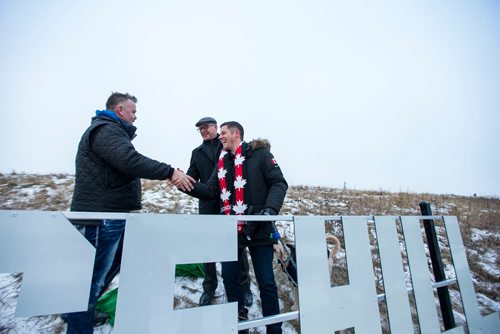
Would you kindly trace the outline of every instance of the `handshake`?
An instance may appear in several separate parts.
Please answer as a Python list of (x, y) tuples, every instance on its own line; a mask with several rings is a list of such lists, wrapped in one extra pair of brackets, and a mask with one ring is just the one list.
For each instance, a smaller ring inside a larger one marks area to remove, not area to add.
[(170, 179), (169, 178), (169, 182), (178, 188), (182, 190), (187, 192), (191, 191), (194, 187), (193, 184), (197, 182), (190, 176), (186, 174), (181, 170), (177, 168), (178, 169), (175, 169)]
[[(255, 233), (257, 228), (261, 222), (262, 221), (246, 221), (243, 227), (243, 232), (247, 237), (250, 241), (252, 239)], [(272, 208), (265, 208), (254, 214), (255, 215), (277, 215), (277, 212)]]

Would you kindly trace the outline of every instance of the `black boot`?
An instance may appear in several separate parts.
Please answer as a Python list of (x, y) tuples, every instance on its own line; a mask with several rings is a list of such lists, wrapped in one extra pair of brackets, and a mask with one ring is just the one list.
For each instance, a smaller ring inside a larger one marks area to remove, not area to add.
[(214, 292), (212, 291), (210, 292), (203, 292), (201, 296), (199, 301), (199, 305), (202, 306), (210, 305), (214, 296)]
[(94, 326), (97, 327), (105, 324), (109, 320), (109, 316), (105, 313), (99, 311), (95, 311), (94, 318)]
[(244, 304), (246, 307), (250, 307), (253, 303), (253, 294), (249, 288), (248, 290), (244, 290), (243, 293)]

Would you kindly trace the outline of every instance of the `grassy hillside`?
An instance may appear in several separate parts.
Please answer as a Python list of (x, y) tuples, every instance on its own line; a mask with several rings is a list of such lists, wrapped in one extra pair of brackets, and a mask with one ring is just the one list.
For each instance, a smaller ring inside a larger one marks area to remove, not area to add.
[[(368, 191), (320, 187), (294, 186), (289, 188), (283, 209), (280, 214), (287, 215), (316, 215), (331, 216), (354, 215), (368, 216), (389, 215), (393, 216), (420, 215), (419, 203), (424, 200), (430, 202), (434, 215), (448, 215), (457, 216), (460, 226), (482, 314), (500, 311), (500, 231), (500, 198), (469, 197), (450, 195), (406, 193), (406, 192), (393, 193), (381, 191)], [(50, 175), (0, 174), (0, 210), (68, 210), (73, 189), (73, 175)], [(183, 194), (165, 182), (143, 180), (143, 211), (154, 213), (197, 213), (197, 200)], [(332, 274), (332, 285), (344, 284), (347, 279), (347, 267), (345, 259), (345, 253), (341, 251), (338, 255)], [(445, 264), (447, 266), (451, 264), (445, 233), (438, 219), (436, 223)], [(326, 231), (336, 234), (343, 244), (342, 227), (333, 219), (326, 224)], [(291, 307), (290, 290), (279, 292), (286, 309)], [(380, 265), (377, 261), (374, 248), (374, 265), (376, 275), (380, 275)], [(285, 285), (287, 280), (284, 274), (278, 274), (277, 279)], [(454, 301), (456, 312), (460, 313), (460, 304)], [(380, 283), (377, 290), (383, 291)], [(374, 226), (368, 226), (373, 233)], [(369, 235), (374, 238), (375, 233)]]

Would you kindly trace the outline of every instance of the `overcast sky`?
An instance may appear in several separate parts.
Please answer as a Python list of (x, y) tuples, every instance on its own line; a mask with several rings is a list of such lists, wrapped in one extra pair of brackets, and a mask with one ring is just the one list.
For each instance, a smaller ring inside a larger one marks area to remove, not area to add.
[(234, 1), (185, 0), (181, 1), (90, 1), (0, 1), (0, 95), (2, 119), (0, 126), (0, 172), (74, 173), (74, 159), (78, 142), (96, 109), (104, 109), (105, 101), (112, 91), (128, 92), (138, 97), (137, 137), (133, 142), (140, 153), (187, 170), (192, 149), (202, 141), (193, 124), (202, 116), (212, 116), (220, 122), (237, 119), (245, 128), (245, 140), (260, 137), (270, 139), (273, 152), (290, 184), (342, 187), (377, 190), (489, 195), (500, 196), (500, 1), (293, 1)]

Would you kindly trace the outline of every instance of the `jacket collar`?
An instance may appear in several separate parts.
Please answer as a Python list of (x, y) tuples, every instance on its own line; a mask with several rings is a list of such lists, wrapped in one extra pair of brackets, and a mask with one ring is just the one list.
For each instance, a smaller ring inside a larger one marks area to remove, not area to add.
[(203, 145), (216, 145), (217, 142), (220, 142), (219, 138), (219, 134), (217, 134), (217, 136), (213, 139), (204, 140), (202, 144)]
[[(200, 151), (201, 152), (207, 156), (212, 162), (216, 163), (219, 156), (219, 154), (222, 148), (222, 144), (219, 139), (219, 134), (217, 134), (217, 137), (213, 139), (209, 140), (204, 140), (200, 146), (198, 146), (196, 150)], [(214, 150), (215, 152), (217, 154), (214, 154)]]
[(137, 128), (133, 125), (119, 118), (113, 111), (109, 110), (96, 110), (96, 116), (92, 118), (92, 121), (99, 119), (107, 120), (113, 122), (118, 123), (125, 131), (131, 140), (135, 138), (136, 136), (135, 131), (136, 133)]

